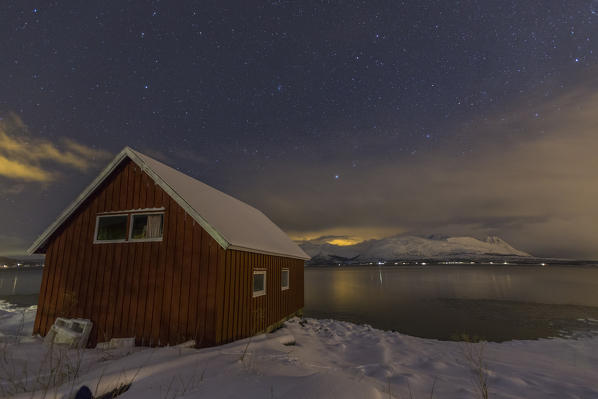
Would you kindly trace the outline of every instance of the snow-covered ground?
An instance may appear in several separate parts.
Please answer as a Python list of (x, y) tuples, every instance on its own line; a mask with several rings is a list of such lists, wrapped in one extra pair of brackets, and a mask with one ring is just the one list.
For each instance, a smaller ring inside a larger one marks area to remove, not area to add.
[[(554, 339), (478, 344), (437, 341), (377, 330), (367, 326), (331, 320), (292, 319), (274, 333), (254, 337), (218, 347), (199, 350), (185, 347), (149, 348), (136, 348), (132, 350), (65, 350), (57, 347), (51, 351), (37, 338), (26, 338), (17, 343), (5, 336), (18, 331), (22, 318), (15, 308), (0, 309), (0, 328), (4, 333), (0, 359), (0, 380), (5, 394), (21, 389), (41, 388), (35, 395), (26, 392), (14, 397), (64, 397), (72, 397), (73, 390), (85, 383), (96, 394), (105, 393), (120, 385), (132, 383), (129, 389), (121, 398), (429, 398), (479, 398), (472, 362), (481, 359), (486, 372), (490, 398), (598, 398), (598, 337), (578, 339)], [(25, 313), (23, 334), (30, 333), (35, 312), (30, 308)]]
[(3, 300), (0, 300), (0, 342), (2, 342), (2, 338), (6, 335), (12, 336), (20, 332), (25, 333), (30, 333), (33, 328), (33, 324), (35, 317), (37, 306), (33, 306), (25, 308), (18, 307)]

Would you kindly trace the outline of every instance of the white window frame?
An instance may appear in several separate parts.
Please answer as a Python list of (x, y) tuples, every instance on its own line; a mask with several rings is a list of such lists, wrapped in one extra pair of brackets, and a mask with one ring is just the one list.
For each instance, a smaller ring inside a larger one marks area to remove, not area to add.
[[(281, 273), (281, 290), (284, 291), (289, 289), (290, 287), (290, 272), (289, 268), (282, 268)], [(285, 286), (282, 285), (282, 275), (286, 272), (287, 274), (287, 285)]]
[(97, 237), (99, 225), (99, 222), (100, 218), (106, 217), (110, 217), (123, 216), (127, 217), (127, 223), (129, 222), (128, 215), (129, 214), (123, 213), (115, 213), (111, 214), (106, 214), (96, 215), (96, 222), (94, 232), (94, 238), (93, 243), (95, 244), (114, 243), (119, 243), (126, 242), (127, 238), (126, 234), (124, 239), (114, 240), (98, 240)]
[[(164, 212), (137, 212), (130, 214), (129, 222), (129, 226), (128, 241), (131, 242), (159, 242), (163, 240), (164, 228)], [(136, 239), (132, 238), (133, 227), (134, 221), (134, 217), (137, 215), (147, 216), (154, 215), (162, 215), (162, 236), (158, 238), (144, 238)]]
[[(253, 271), (252, 282), (252, 293), (253, 298), (266, 295), (267, 279), (267, 271), (264, 269), (257, 269)], [(264, 278), (264, 285), (263, 290), (258, 291), (254, 291), (254, 279), (256, 274), (263, 274)]]

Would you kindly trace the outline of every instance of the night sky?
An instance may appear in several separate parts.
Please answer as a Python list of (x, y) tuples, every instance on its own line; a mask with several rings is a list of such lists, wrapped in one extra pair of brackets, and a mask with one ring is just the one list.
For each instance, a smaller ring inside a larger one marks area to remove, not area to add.
[(537, 255), (598, 259), (598, 1), (366, 1), (328, 2), (273, 1), (269, 2), (52, 1), (4, 0), (0, 6), (0, 193), (0, 255), (20, 254), (126, 144), (261, 209), (296, 240), (326, 236), (360, 240), (397, 234), (499, 236), (518, 248)]

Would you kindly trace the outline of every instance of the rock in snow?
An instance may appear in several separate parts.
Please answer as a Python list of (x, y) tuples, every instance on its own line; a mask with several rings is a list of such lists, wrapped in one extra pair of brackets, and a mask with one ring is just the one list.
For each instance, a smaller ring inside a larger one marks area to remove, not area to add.
[(299, 243), (303, 250), (312, 257), (312, 263), (322, 262), (327, 263), (332, 263), (340, 261), (354, 263), (376, 261), (389, 261), (405, 259), (462, 258), (477, 258), (485, 256), (512, 256), (529, 257), (530, 255), (514, 248), (499, 237), (489, 237), (484, 241), (469, 237), (431, 237), (427, 238), (415, 236), (400, 235), (381, 239), (368, 240), (354, 245), (340, 246), (327, 243), (320, 240), (304, 241)]

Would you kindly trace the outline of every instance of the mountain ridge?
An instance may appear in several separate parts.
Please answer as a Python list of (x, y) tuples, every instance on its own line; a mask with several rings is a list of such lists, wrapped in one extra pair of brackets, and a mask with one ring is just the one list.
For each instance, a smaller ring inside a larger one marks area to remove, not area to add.
[(311, 263), (354, 263), (378, 261), (387, 261), (417, 259), (431, 259), (440, 258), (444, 259), (467, 258), (477, 258), (491, 256), (502, 256), (531, 257), (531, 255), (515, 248), (499, 237), (495, 236), (489, 236), (484, 241), (471, 237), (464, 236), (456, 237), (442, 237), (434, 236), (422, 237), (410, 235), (400, 235), (385, 238), (368, 240), (352, 245), (341, 246), (324, 242), (320, 239), (301, 241), (297, 242), (305, 252), (312, 257)]

